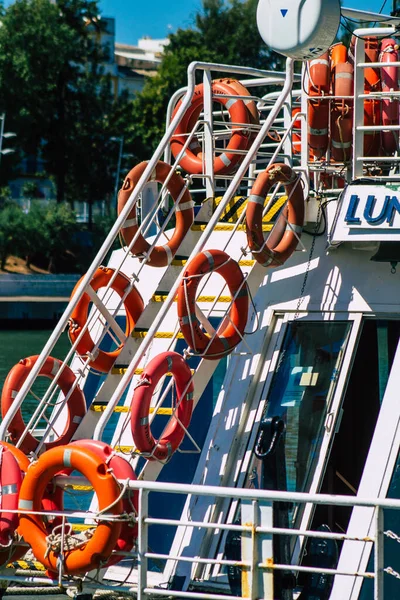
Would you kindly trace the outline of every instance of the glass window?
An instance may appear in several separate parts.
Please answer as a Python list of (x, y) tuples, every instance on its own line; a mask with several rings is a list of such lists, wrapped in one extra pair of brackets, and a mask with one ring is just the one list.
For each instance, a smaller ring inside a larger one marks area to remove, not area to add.
[(322, 439), (325, 422), (344, 351), (351, 327), (351, 322), (325, 321), (316, 322), (296, 321), (289, 325), (268, 396), (267, 417), (278, 417), (284, 420), (286, 427), (285, 441), (286, 481), (288, 491), (304, 492), (309, 490), (310, 485), (315, 468)]

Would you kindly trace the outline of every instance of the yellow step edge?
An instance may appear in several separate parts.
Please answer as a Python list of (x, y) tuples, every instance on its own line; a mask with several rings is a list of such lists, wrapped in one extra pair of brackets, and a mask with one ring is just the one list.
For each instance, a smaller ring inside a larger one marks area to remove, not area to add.
[[(222, 224), (220, 223), (214, 227), (214, 231), (232, 231), (237, 225), (232, 224)], [(190, 227), (192, 231), (204, 231), (208, 224), (196, 224), (196, 223)], [(263, 232), (267, 232), (271, 231), (274, 225), (275, 224), (263, 224), (262, 229)], [(245, 225), (242, 224), (237, 226), (237, 231), (245, 231), (246, 229)]]
[[(174, 332), (157, 332), (154, 336), (154, 338), (163, 339), (170, 339), (174, 337)], [(146, 337), (148, 332), (146, 331), (136, 331), (134, 330), (131, 335), (134, 338), (142, 338)], [(179, 333), (176, 334), (177, 339), (184, 339), (183, 334), (179, 332)]]
[[(127, 413), (130, 411), (130, 407), (126, 406), (118, 406), (112, 411), (115, 413)], [(160, 408), (156, 411), (158, 415), (172, 415), (172, 408)], [(104, 412), (107, 405), (92, 405), (89, 409), (95, 412)], [(154, 413), (154, 407), (150, 407), (150, 414)]]
[(43, 564), (37, 561), (31, 561), (17, 560), (19, 561), (14, 561), (14, 562), (7, 565), (7, 568), (21, 569), (26, 570), (32, 570), (45, 571), (46, 569)]
[[(111, 374), (116, 375), (124, 375), (127, 369), (127, 367), (113, 367), (111, 371)], [(134, 371), (134, 375), (140, 375), (143, 373), (144, 369), (143, 368), (139, 368)]]
[[(214, 302), (216, 300), (216, 296), (200, 296), (196, 298), (196, 302), (210, 303)], [(161, 302), (165, 301), (168, 296), (166, 295), (164, 295), (156, 294), (152, 296), (152, 300), (155, 302)], [(230, 303), (233, 299), (229, 296), (219, 296), (217, 301), (223, 303)], [(175, 297), (175, 302), (177, 301)]]

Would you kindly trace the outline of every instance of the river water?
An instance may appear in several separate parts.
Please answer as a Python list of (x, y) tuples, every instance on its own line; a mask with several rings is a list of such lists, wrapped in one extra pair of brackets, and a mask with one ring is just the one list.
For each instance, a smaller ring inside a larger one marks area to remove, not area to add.
[[(52, 329), (38, 330), (26, 330), (21, 328), (17, 330), (0, 330), (0, 391), (2, 390), (4, 382), (9, 372), (20, 360), (40, 353), (52, 333)], [(63, 360), (71, 346), (67, 333), (63, 333), (51, 354), (53, 357)], [(32, 395), (28, 395), (25, 400), (22, 409), (23, 418), (27, 423), (33, 411), (37, 405), (37, 401)], [(35, 383), (34, 392), (37, 396), (42, 397), (51, 381), (45, 377), (39, 377)]]

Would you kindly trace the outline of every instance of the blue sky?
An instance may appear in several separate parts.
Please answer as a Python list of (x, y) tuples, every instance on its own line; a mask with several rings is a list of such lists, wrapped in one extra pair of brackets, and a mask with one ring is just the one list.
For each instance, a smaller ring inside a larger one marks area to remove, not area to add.
[[(146, 35), (156, 38), (165, 37), (170, 31), (175, 32), (179, 27), (186, 28), (193, 24), (195, 14), (201, 6), (201, 0), (99, 0), (99, 6), (103, 15), (116, 18), (116, 41), (129, 44), (136, 44), (139, 38)], [(349, 8), (355, 8), (379, 12), (384, 0), (344, 0), (343, 5)], [(392, 8), (392, 0), (387, 0), (385, 10), (389, 14)], [(4, 0), (5, 7), (12, 4), (13, 0)]]

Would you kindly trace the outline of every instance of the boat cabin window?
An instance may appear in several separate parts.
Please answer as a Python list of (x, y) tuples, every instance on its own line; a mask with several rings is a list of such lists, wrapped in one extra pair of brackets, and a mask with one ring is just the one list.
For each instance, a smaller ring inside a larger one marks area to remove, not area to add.
[[(324, 425), (351, 327), (351, 322), (329, 321), (309, 322), (296, 321), (289, 324), (267, 400), (267, 417), (278, 417), (284, 421), (286, 426), (285, 441), (286, 485), (288, 491), (305, 492), (309, 490), (316, 465), (324, 429)], [(292, 515), (292, 525), (296, 516), (295, 510)]]

